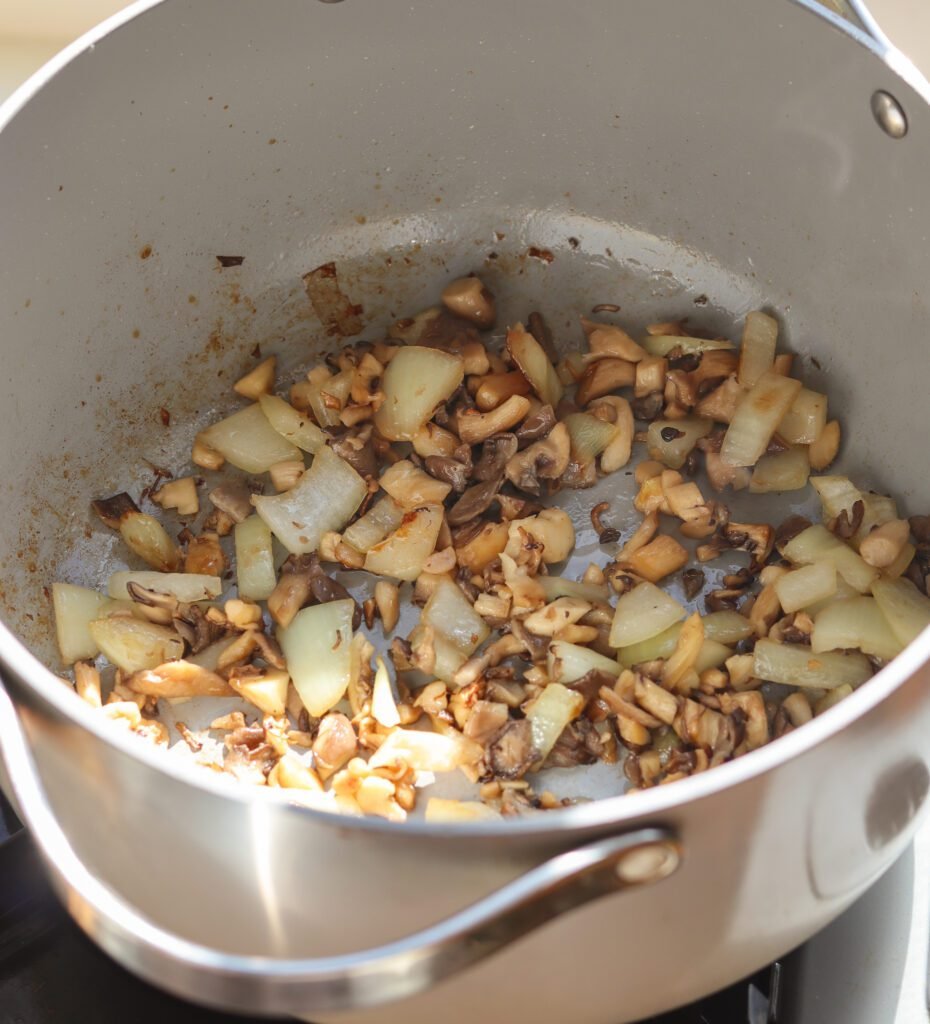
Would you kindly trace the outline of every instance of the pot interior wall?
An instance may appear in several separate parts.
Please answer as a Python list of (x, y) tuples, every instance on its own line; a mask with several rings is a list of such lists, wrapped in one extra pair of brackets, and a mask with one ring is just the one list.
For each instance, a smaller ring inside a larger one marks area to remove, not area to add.
[[(547, 314), (565, 348), (581, 341), (574, 315), (598, 302), (619, 303), (618, 321), (636, 328), (655, 316), (688, 316), (694, 325), (732, 331), (747, 309), (765, 305), (781, 315), (789, 343), (802, 356), (808, 379), (830, 383), (832, 409), (847, 427), (846, 465), (878, 488), (892, 488), (917, 511), (926, 495), (919, 446), (908, 443), (923, 413), (920, 361), (928, 317), (922, 291), (928, 220), (920, 168), (926, 166), (928, 117), (916, 98), (865, 52), (797, 6), (761, 0), (700, 7), (683, 0), (617, 5), (606, 2), (514, 4), (328, 4), (283, 0), (260, 12), (247, 0), (168, 0), (84, 52), (13, 118), (0, 139), (0, 321), (3, 331), (0, 580), (3, 614), (33, 650), (55, 664), (45, 587), (57, 578), (98, 585), (123, 557), (118, 539), (89, 516), (89, 499), (123, 489), (136, 493), (153, 480), (153, 466), (183, 472), (193, 431), (228, 406), (229, 385), (251, 362), (254, 345), (282, 357), (283, 378), (331, 346), (302, 289), (301, 274), (334, 259), (347, 294), (364, 308), (367, 336), (431, 300), (451, 276), (477, 270), (504, 299), (503, 322), (537, 306)], [(872, 122), (868, 96), (880, 85), (898, 92), (912, 120), (908, 138), (893, 143)], [(243, 256), (241, 267), (220, 268), (217, 255)], [(530, 255), (531, 247), (552, 252), (551, 263)]]

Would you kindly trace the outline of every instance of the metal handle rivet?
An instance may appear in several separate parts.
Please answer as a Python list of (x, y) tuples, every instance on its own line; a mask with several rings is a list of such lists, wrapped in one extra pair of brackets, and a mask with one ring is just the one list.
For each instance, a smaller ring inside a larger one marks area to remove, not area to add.
[(903, 109), (898, 101), (889, 93), (883, 90), (876, 90), (871, 97), (871, 110), (877, 123), (888, 136), (894, 139), (901, 139), (907, 134), (908, 128), (907, 118)]
[(615, 871), (620, 880), (629, 884), (640, 884), (659, 880), (672, 874), (678, 866), (680, 859), (679, 852), (673, 844), (664, 841), (642, 845), (626, 852), (615, 865)]

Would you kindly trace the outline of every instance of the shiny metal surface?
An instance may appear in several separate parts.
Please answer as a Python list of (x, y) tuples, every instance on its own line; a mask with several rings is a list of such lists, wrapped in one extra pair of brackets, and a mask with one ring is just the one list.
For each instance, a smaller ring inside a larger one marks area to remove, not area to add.
[[(94, 876), (79, 859), (48, 803), (10, 696), (0, 687), (0, 734), (3, 738), (3, 758), (12, 789), (26, 815), (26, 823), (70, 912), (107, 950), (118, 954), (131, 945), (137, 970), (157, 969), (161, 982), (180, 995), (221, 1006), (234, 1005), (240, 1011), (287, 1012), (296, 1005), (311, 1006), (321, 1013), (379, 1005), (410, 997), (493, 954), (537, 928), (592, 901), (667, 878), (677, 869), (681, 858), (679, 847), (669, 830), (645, 829), (587, 844), (551, 858), (481, 900), (432, 927), (385, 946), (328, 958), (293, 960), (242, 956), (194, 944), (157, 926)], [(269, 989), (261, 983), (273, 974), (281, 984)]]
[[(324, 344), (299, 288), (302, 271), (336, 258), (374, 329), (427, 300), (448, 277), (479, 267), (495, 291), (540, 303), (559, 325), (574, 311), (617, 296), (631, 325), (662, 315), (689, 315), (727, 331), (746, 310), (763, 304), (783, 312), (788, 340), (800, 357), (816, 353), (829, 391), (849, 430), (844, 464), (918, 513), (930, 502), (921, 446), (903, 443), (925, 406), (922, 367), (930, 319), (924, 298), (930, 120), (921, 76), (859, 31), (802, 3), (740, 0), (536, 3), (532, 20), (519, 3), (319, 4), (281, 0), (256, 15), (248, 0), (146, 2), (71, 50), (0, 110), (0, 316), (6, 373), (0, 384), (3, 614), (16, 636), (0, 628), (0, 656), (54, 817), (83, 868), (151, 927), (199, 946), (268, 965), (261, 977), (228, 978), (216, 1000), (336, 1020), (289, 989), (280, 962), (356, 953), (437, 925), (561, 853), (626, 831), (663, 826), (680, 836), (689, 856), (663, 884), (596, 900), (434, 988), (389, 1007), (343, 1014), (342, 1021), (417, 1024), (485, 1019), (492, 991), (498, 1016), (555, 1024), (617, 1024), (685, 1002), (766, 964), (823, 927), (884, 871), (906, 845), (923, 810), (930, 713), (926, 636), (860, 691), (805, 728), (750, 756), (676, 785), (515, 822), (458, 829), (328, 819), (270, 794), (245, 792), (155, 753), (102, 723), (26, 650), (54, 663), (41, 587), (53, 578), (94, 581), (107, 573), (119, 554), (84, 516), (88, 498), (149, 481), (144, 461), (181, 466), (187, 436), (151, 433), (159, 405), (172, 408), (172, 422), (195, 427), (211, 415), (241, 364), (243, 338), (279, 350), (284, 374)], [(123, 964), (165, 985), (180, 985), (171, 957), (149, 957), (139, 935), (111, 933), (75, 899), (76, 919)], [(891, 147), (867, 109), (875, 88), (898, 97), (911, 119), (907, 139)], [(901, 817), (877, 813), (878, 782), (896, 777), (915, 783)], [(216, 252), (245, 254), (236, 277), (218, 275)], [(581, 999), (566, 978), (604, 978)], [(897, 348), (876, 374), (876, 338)], [(530, 245), (552, 250), (552, 265), (525, 258)], [(196, 985), (197, 961), (187, 962), (183, 989)], [(565, 61), (570, 42), (584, 60)]]

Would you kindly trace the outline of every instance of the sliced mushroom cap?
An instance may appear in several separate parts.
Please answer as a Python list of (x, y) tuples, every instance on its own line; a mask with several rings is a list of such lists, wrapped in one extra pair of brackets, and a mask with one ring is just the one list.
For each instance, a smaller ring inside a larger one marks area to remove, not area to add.
[(474, 465), (473, 474), (476, 480), (483, 481), (496, 479), (504, 474), (506, 465), (509, 460), (518, 451), (518, 440), (516, 434), (504, 432), (490, 437), (483, 443), (480, 457)]
[(465, 489), (468, 480), (469, 466), (453, 458), (440, 455), (428, 455), (424, 461), (424, 468), (433, 477), (451, 485), (455, 493), (462, 493)]
[(488, 509), (493, 502), (503, 482), (503, 476), (496, 479), (487, 480), (474, 485), (466, 490), (448, 512), (446, 517), (450, 526), (460, 526), (479, 516)]
[(511, 458), (506, 465), (506, 476), (518, 488), (531, 494), (539, 495), (541, 490), (540, 480), (559, 478), (568, 469), (570, 454), (570, 435), (564, 423), (558, 423), (543, 440), (537, 442)]
[(346, 715), (339, 712), (330, 712), (320, 721), (317, 736), (312, 747), (316, 769), (322, 778), (326, 779), (356, 755), (358, 747), (358, 741), (351, 722)]
[(537, 759), (537, 753), (533, 743), (531, 723), (526, 719), (519, 719), (508, 723), (488, 750), (488, 762), (491, 770), (496, 777), (507, 779), (521, 778)]
[(541, 404), (533, 408), (517, 429), (515, 433), (519, 448), (525, 448), (530, 444), (547, 436), (556, 423), (556, 415), (550, 404)]
[(240, 480), (227, 482), (213, 489), (209, 494), (209, 499), (216, 508), (225, 513), (236, 523), (241, 523), (253, 513), (253, 508), (251, 504), (251, 490), (245, 482)]
[(128, 493), (122, 492), (109, 498), (91, 501), (92, 507), (101, 520), (109, 527), (113, 529), (119, 529), (120, 523), (127, 513), (139, 512), (138, 507)]
[(372, 426), (369, 424), (362, 427), (354, 428), (331, 440), (330, 445), (333, 451), (345, 461), (363, 477), (373, 477), (378, 475), (378, 459), (372, 442)]

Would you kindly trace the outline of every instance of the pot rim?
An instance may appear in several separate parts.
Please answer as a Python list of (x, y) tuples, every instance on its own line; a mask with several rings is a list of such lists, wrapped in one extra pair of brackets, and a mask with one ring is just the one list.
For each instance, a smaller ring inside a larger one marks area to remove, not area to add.
[[(537, 816), (450, 824), (430, 823), (414, 818), (400, 824), (377, 818), (343, 816), (292, 802), (283, 790), (251, 788), (232, 779), (226, 781), (209, 772), (192, 772), (189, 765), (118, 729), (63, 687), (61, 679), (44, 664), (0, 620), (0, 673), (8, 673), (62, 716), (110, 746), (183, 783), (193, 785), (216, 796), (244, 804), (260, 799), (271, 800), (294, 813), (308, 815), (329, 827), (425, 838), (555, 839), (570, 834), (636, 827), (646, 818), (669, 819), (679, 807), (747, 783), (804, 754), (856, 723), (903, 685), (930, 660), (930, 626), (901, 653), (850, 696), (801, 728), (737, 759), (666, 786), (607, 797)], [(33, 97), (72, 62), (110, 34), (172, 0), (139, 0), (97, 25), (57, 54), (0, 104), (0, 132), (22, 112)], [(909, 59), (883, 39), (877, 39), (814, 0), (786, 0), (794, 6), (803, 8), (875, 56), (930, 106), (930, 84)]]

